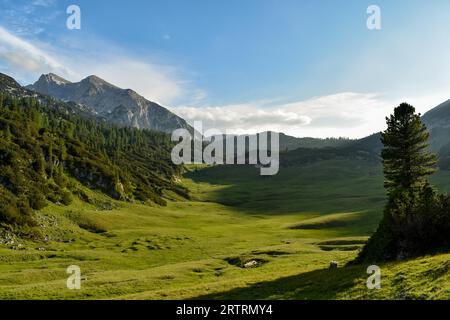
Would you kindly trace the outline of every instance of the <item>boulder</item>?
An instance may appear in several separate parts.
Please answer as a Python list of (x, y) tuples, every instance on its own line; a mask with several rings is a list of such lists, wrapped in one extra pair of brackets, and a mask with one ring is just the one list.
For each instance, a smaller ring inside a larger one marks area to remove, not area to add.
[(254, 268), (258, 267), (259, 263), (257, 261), (253, 260), (246, 262), (243, 267), (246, 268)]

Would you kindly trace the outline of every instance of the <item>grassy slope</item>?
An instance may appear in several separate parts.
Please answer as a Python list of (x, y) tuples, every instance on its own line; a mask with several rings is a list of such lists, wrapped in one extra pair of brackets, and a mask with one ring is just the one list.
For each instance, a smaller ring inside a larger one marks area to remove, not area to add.
[[(96, 207), (77, 202), (69, 207), (51, 206), (40, 213), (41, 225), (52, 241), (41, 243), (21, 241), (24, 250), (10, 250), (11, 245), (0, 245), (0, 299), (45, 298), (121, 298), (137, 299), (222, 298), (284, 298), (289, 299), (322, 298), (449, 298), (448, 254), (407, 262), (395, 263), (382, 266), (383, 280), (381, 291), (369, 291), (363, 287), (366, 279), (365, 268), (358, 266), (331, 271), (325, 270), (331, 260), (338, 260), (341, 266), (353, 258), (362, 242), (376, 227), (384, 199), (380, 173), (364, 162), (347, 163), (328, 161), (302, 168), (283, 168), (278, 176), (267, 178), (259, 177), (257, 169), (249, 167), (212, 167), (188, 174), (183, 183), (193, 191), (193, 201), (170, 201), (167, 207), (152, 207), (114, 202), (118, 207), (109, 211), (99, 211)], [(80, 265), (83, 279), (81, 291), (73, 291), (66, 288), (66, 268), (71, 264)], [(265, 262), (262, 266), (252, 269), (244, 269), (238, 266), (252, 258)], [(449, 182), (448, 175), (441, 174), (436, 180), (442, 187)], [(110, 201), (99, 194), (91, 194), (99, 199)]]

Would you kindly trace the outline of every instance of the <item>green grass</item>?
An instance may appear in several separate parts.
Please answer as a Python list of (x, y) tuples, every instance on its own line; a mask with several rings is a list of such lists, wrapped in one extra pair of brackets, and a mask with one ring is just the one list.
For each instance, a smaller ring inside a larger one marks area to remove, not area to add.
[[(0, 299), (190, 299), (207, 298), (248, 299), (293, 299), (404, 298), (415, 297), (448, 299), (448, 274), (445, 270), (449, 255), (426, 257), (420, 260), (382, 265), (383, 280), (382, 289), (376, 292), (367, 290), (364, 285), (367, 277), (364, 266), (342, 267), (353, 259), (364, 242), (378, 224), (384, 200), (381, 171), (362, 161), (347, 162), (328, 161), (304, 167), (281, 168), (279, 175), (274, 177), (260, 177), (256, 168), (237, 166), (207, 167), (187, 174), (182, 183), (192, 191), (192, 200), (188, 201), (175, 197), (164, 207), (116, 202), (100, 194), (85, 190), (100, 203), (111, 202), (113, 210), (104, 210), (77, 200), (69, 207), (52, 205), (39, 213), (40, 232), (50, 241), (17, 240), (14, 244), (0, 245)], [(71, 265), (81, 266), (82, 290), (69, 290), (66, 286), (66, 268)], [(257, 268), (246, 269), (241, 266), (252, 259), (261, 262)], [(326, 269), (332, 260), (338, 261), (340, 268), (332, 271)], [(441, 185), (445, 186), (445, 178), (439, 177)], [(397, 281), (402, 272), (405, 277)]]
[(310, 299), (402, 299), (413, 299), (417, 300), (434, 299), (450, 299), (450, 281), (449, 277), (450, 263), (450, 254), (444, 254), (436, 256), (419, 258), (409, 261), (384, 264), (380, 265), (381, 271), (381, 289), (368, 290), (366, 282), (368, 276), (366, 266), (354, 266), (331, 270), (315, 270), (291, 276), (283, 277), (270, 281), (256, 283), (249, 286), (237, 288), (226, 292), (209, 294), (197, 298), (202, 299), (289, 299), (299, 300)]

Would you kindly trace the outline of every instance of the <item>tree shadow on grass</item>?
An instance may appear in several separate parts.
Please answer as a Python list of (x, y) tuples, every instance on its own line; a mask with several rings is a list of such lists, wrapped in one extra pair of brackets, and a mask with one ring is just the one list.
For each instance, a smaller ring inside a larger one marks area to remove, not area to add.
[(355, 287), (357, 283), (365, 283), (367, 276), (364, 266), (360, 265), (356, 265), (332, 270), (317, 270), (292, 276), (281, 278), (275, 280), (256, 283), (247, 287), (236, 288), (229, 291), (204, 295), (194, 298), (194, 300), (267, 300), (265, 299), (275, 300), (279, 299), (286, 300), (332, 300), (337, 298), (338, 294), (346, 291), (351, 288)]

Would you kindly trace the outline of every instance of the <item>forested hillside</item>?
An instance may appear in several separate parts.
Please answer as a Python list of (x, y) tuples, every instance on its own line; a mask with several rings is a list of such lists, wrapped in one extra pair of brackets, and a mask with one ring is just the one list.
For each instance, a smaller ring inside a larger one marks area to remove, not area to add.
[(171, 138), (163, 133), (127, 128), (119, 128), (93, 118), (86, 118), (70, 112), (70, 106), (58, 101), (24, 95), (27, 91), (18, 87), (13, 83), (0, 88), (0, 222), (20, 225), (33, 223), (32, 209), (42, 209), (48, 201), (65, 205), (70, 203), (75, 194), (83, 200), (89, 201), (88, 197), (77, 187), (75, 180), (92, 189), (99, 190), (113, 198), (128, 201), (148, 201), (164, 205), (163, 190), (170, 190), (187, 197), (186, 190), (174, 183), (175, 177), (182, 170), (170, 162)]

